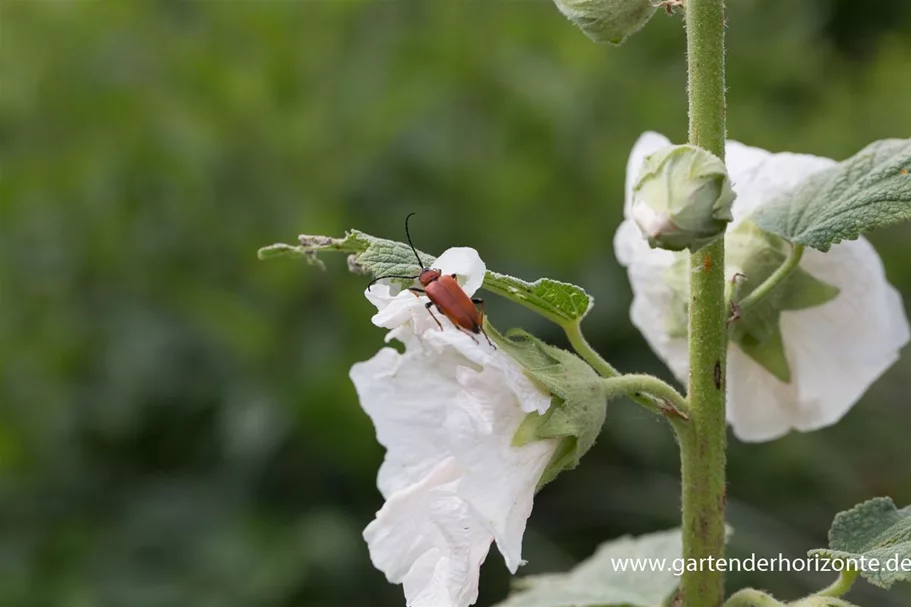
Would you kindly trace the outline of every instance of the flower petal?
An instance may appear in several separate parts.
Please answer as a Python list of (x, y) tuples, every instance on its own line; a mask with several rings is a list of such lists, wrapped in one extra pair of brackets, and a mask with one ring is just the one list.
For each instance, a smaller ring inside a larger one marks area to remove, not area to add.
[(521, 366), (510, 357), (493, 348), (484, 340), (475, 340), (463, 332), (453, 334), (444, 331), (426, 335), (424, 345), (441, 354), (448, 345), (454, 348), (468, 360), (472, 362), (480, 368), (487, 367), (495, 369), (500, 373), (508, 388), (512, 390), (518, 398), (518, 404), (521, 410), (526, 413), (536, 412), (543, 415), (551, 404), (551, 395), (541, 391), (525, 374)]
[(447, 250), (437, 258), (432, 267), (440, 270), (445, 275), (456, 273), (459, 278), (459, 283), (470, 298), (481, 287), (486, 273), (486, 265), (481, 259), (476, 250), (468, 247), (455, 247)]
[(430, 331), (419, 341), (410, 342), (403, 355), (387, 347), (367, 362), (355, 364), (350, 372), (362, 405), (375, 424), (379, 442), (388, 448), (377, 483), (387, 502), (365, 533), (375, 564), (393, 581), (404, 583), (409, 605), (466, 606), (476, 599), (478, 571), (492, 540), (496, 541), (509, 569), (514, 572), (521, 563), (521, 542), (537, 483), (559, 443), (555, 440), (539, 441), (513, 448), (511, 440), (528, 411), (546, 411), (551, 399), (522, 374), (517, 364), (505, 354), (458, 331)]
[(730, 179), (737, 197), (732, 210), (736, 223), (746, 217), (761, 204), (797, 185), (801, 181), (813, 174), (837, 164), (834, 160), (817, 156), (784, 152), (775, 154), (762, 149), (745, 145), (735, 141), (728, 141), (726, 145), (726, 163)]
[(404, 325), (409, 325), (412, 333), (419, 335), (429, 329), (437, 327), (435, 323), (425, 308), (426, 298), (404, 289), (396, 292), (390, 284), (376, 283), (364, 292), (367, 299), (377, 307), (378, 311), (370, 320), (377, 326), (391, 329), (395, 329)]
[(415, 355), (407, 357), (390, 348), (383, 348), (370, 360), (353, 365), (350, 374), (362, 406), (374, 422), (378, 442), (388, 449), (378, 475), (378, 488), (385, 498), (424, 479), (447, 455), (437, 442), (446, 416), (445, 404), (455, 399), (460, 389), (454, 378), (439, 374), (435, 377), (429, 367), (433, 361), (415, 361)]
[[(779, 194), (795, 186), (806, 177), (837, 164), (834, 160), (807, 154), (781, 153), (775, 154), (759, 148), (745, 145), (735, 141), (727, 141), (725, 163), (734, 189), (738, 196), (734, 203), (733, 212), (736, 220), (744, 218), (763, 201)], [(642, 134), (634, 145), (628, 160), (626, 176), (625, 217), (629, 217), (632, 203), (632, 192), (645, 157), (672, 143), (661, 134), (649, 131)]]
[(634, 145), (627, 163), (624, 214), (625, 217), (631, 217), (632, 199), (632, 191), (646, 157), (666, 146), (671, 145), (670, 140), (656, 132), (646, 131), (639, 137)]
[(737, 439), (747, 442), (754, 442), (771, 440), (787, 433), (792, 427), (791, 422), (798, 407), (796, 384), (784, 384), (747, 355), (736, 344), (731, 344), (728, 349), (727, 360), (727, 402), (726, 417)]
[(876, 252), (865, 238), (833, 246), (827, 254), (812, 250), (806, 251), (800, 267), (817, 278), (840, 288), (839, 296), (824, 305), (804, 310), (782, 312), (781, 326), (786, 352), (796, 379), (786, 414), (782, 415), (783, 433), (792, 428), (803, 431), (811, 431), (836, 423), (859, 399), (870, 385), (897, 360), (899, 350), (909, 341), (909, 327), (898, 292), (887, 282), (882, 264)]
[[(644, 336), (651, 347), (668, 365), (681, 382), (686, 382), (688, 364), (687, 339), (669, 335), (669, 312), (675, 304), (678, 296), (669, 280), (673, 266), (686, 258), (686, 253), (677, 253), (661, 249), (651, 249), (633, 222), (627, 218), (619, 227), (614, 239), (615, 253), (620, 263), (627, 266), (629, 278), (634, 297), (630, 312), (631, 320)], [(687, 274), (682, 279), (687, 280)]]
[[(422, 335), (430, 329), (439, 330), (438, 325), (426, 308), (429, 297), (382, 282), (378, 282), (365, 290), (365, 295), (370, 302), (376, 306), (378, 311), (371, 320), (375, 325), (394, 330), (408, 324), (411, 334)], [(480, 288), (486, 273), (486, 266), (474, 249), (463, 247), (449, 248), (434, 263), (434, 268), (440, 270), (444, 275), (456, 274), (464, 291), (470, 298)], [(452, 323), (444, 315), (436, 314), (437, 318), (444, 327), (453, 327)], [(387, 336), (387, 341), (393, 337), (404, 342), (408, 339), (400, 332), (394, 332)]]
[[(897, 358), (898, 352), (909, 340), (909, 326), (899, 294), (886, 280), (879, 257), (864, 238), (836, 245), (826, 254), (813, 250), (806, 251), (799, 267), (815, 278), (840, 288), (839, 296), (819, 307), (782, 311), (780, 324), (785, 352), (792, 371), (792, 383), (781, 382), (732, 343), (728, 348), (728, 419), (736, 436), (745, 441), (771, 440), (794, 429), (808, 432), (837, 422), (872, 384)], [(614, 242), (618, 260), (627, 267), (634, 295), (630, 316), (654, 350), (683, 382), (688, 372), (686, 340), (670, 334), (666, 320), (676, 298), (686, 287), (667, 281), (679, 257), (662, 250), (650, 249), (639, 237), (632, 223), (626, 220), (617, 231)], [(835, 165), (835, 161), (806, 154), (772, 153), (729, 140), (726, 148), (728, 169), (737, 197), (733, 210), (735, 224), (765, 202), (791, 188), (810, 175)], [(662, 144), (660, 136), (646, 132), (632, 149), (627, 174), (627, 201), (635, 177), (630, 167), (641, 165), (643, 156)], [(684, 270), (679, 282), (687, 281), (690, 273)]]
[(460, 607), (473, 604), (477, 600), (479, 570), (490, 548), (492, 535), (479, 524), (468, 503), (458, 495), (460, 471), (454, 460), (448, 458), (435, 467), (424, 479), (391, 497), (364, 531), (374, 566), (385, 573), (391, 583), (403, 583), (408, 607)]

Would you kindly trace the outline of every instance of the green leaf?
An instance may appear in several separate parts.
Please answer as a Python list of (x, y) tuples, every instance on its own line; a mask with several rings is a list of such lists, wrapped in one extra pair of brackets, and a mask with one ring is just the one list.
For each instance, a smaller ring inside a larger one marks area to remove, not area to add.
[(547, 344), (522, 330), (512, 329), (504, 337), (489, 325), (485, 328), (499, 348), (517, 361), (523, 368), (527, 376), (541, 385), (553, 395), (551, 406), (543, 416), (536, 413), (528, 414), (514, 436), (513, 445), (520, 446), (534, 440), (559, 438), (563, 439), (539, 482), (539, 488), (556, 477), (561, 471), (576, 467), (582, 455), (589, 450), (597, 438), (605, 418), (608, 393), (605, 383), (590, 366), (572, 353)]
[(531, 283), (510, 276), (487, 271), (483, 286), (487, 290), (507, 298), (538, 312), (554, 322), (561, 325), (578, 322), (586, 315), (593, 305), (593, 298), (580, 287), (571, 284), (543, 278)]
[(890, 498), (874, 498), (836, 516), (829, 532), (829, 548), (810, 551), (808, 555), (842, 559), (860, 571), (862, 576), (874, 585), (886, 588), (899, 581), (911, 581), (911, 506), (898, 510)]
[(856, 238), (863, 232), (911, 219), (911, 139), (887, 139), (872, 143), (850, 158), (831, 168), (809, 177), (792, 190), (761, 206), (753, 213), (752, 218), (760, 227), (792, 242), (827, 251), (833, 243)]
[[(523, 577), (515, 584), (516, 592), (497, 607), (652, 607), (660, 604), (674, 592), (680, 579), (673, 572), (673, 562), (682, 556), (682, 541), (680, 529), (675, 529), (636, 537), (625, 536), (601, 545), (594, 555), (567, 573)], [(652, 559), (650, 567), (648, 559)]]
[[(413, 276), (421, 271), (411, 247), (403, 243), (375, 237), (356, 230), (351, 230), (342, 238), (335, 238), (324, 236), (299, 235), (300, 245), (296, 246), (279, 243), (259, 249), (258, 254), (259, 259), (268, 259), (277, 257), (314, 258), (321, 252), (334, 252), (349, 253), (353, 255), (353, 265), (364, 272), (378, 276), (392, 275)], [(429, 265), (435, 261), (435, 257), (418, 251), (423, 262)]]
[[(353, 254), (349, 265), (376, 276), (395, 275), (414, 276), (421, 270), (409, 245), (372, 236), (356, 230), (351, 230), (342, 238), (300, 235), (300, 245), (276, 244), (260, 248), (257, 254), (261, 260), (279, 257), (307, 258), (311, 262), (319, 263), (316, 255), (323, 252), (339, 252)], [(482, 288), (529, 308), (561, 326), (580, 321), (593, 305), (593, 299), (582, 288), (571, 284), (544, 278), (531, 283), (506, 275), (487, 271)], [(434, 256), (418, 251), (422, 261), (430, 267), (435, 260)]]

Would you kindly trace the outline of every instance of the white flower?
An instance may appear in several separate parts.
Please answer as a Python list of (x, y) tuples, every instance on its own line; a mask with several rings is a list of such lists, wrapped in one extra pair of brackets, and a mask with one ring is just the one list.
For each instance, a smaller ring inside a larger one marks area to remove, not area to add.
[[(494, 540), (513, 574), (521, 564), (521, 542), (537, 484), (557, 446), (557, 440), (536, 441), (521, 447), (510, 446), (515, 432), (527, 413), (547, 411), (551, 396), (534, 386), (511, 357), (459, 330), (441, 314), (436, 313), (445, 329), (441, 332), (423, 305), (428, 301), (405, 290), (394, 296), (388, 285), (377, 284), (364, 294), (379, 308), (372, 322), (393, 331), (388, 334), (407, 345), (404, 354), (385, 347), (369, 361), (355, 364), (350, 373), (362, 406), (375, 423), (378, 441), (388, 449), (378, 476), (378, 486), (386, 502), (364, 532), (374, 565), (393, 583), (402, 583), (409, 607), (465, 607), (477, 601), (479, 568)], [(433, 265), (445, 274), (458, 273), (469, 297), (480, 287), (486, 269), (474, 249), (460, 248), (447, 250)]]
[[(882, 263), (870, 243), (863, 238), (834, 245), (827, 254), (807, 248), (798, 269), (838, 289), (838, 295), (824, 304), (799, 310), (782, 310), (780, 320), (783, 348), (791, 374), (790, 382), (784, 382), (744, 353), (739, 344), (731, 343), (728, 350), (727, 417), (737, 437), (745, 441), (773, 440), (791, 430), (810, 431), (836, 423), (880, 375), (897, 360), (899, 350), (909, 341), (909, 327), (899, 293), (886, 281)], [(669, 329), (668, 317), (680, 312), (681, 292), (689, 278), (689, 269), (679, 271), (684, 254), (650, 248), (629, 218), (631, 190), (645, 156), (671, 143), (658, 133), (643, 133), (632, 150), (627, 169), (625, 220), (616, 233), (614, 243), (619, 262), (627, 267), (634, 295), (630, 316), (655, 351), (668, 365), (681, 382), (685, 382), (689, 368), (686, 337)], [(772, 153), (729, 140), (726, 149), (728, 171), (737, 197), (733, 206), (734, 219), (725, 242), (730, 242), (730, 232), (758, 206), (798, 184), (801, 180), (836, 163), (832, 160), (803, 154)], [(724, 272), (729, 279), (740, 269), (729, 259)]]

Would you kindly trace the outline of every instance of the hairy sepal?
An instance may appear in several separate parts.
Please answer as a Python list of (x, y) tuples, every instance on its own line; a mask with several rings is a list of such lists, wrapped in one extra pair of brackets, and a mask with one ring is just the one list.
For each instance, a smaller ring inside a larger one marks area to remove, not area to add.
[(564, 470), (575, 468), (582, 457), (595, 443), (605, 418), (608, 395), (604, 382), (590, 366), (572, 353), (547, 344), (522, 330), (513, 329), (502, 335), (488, 325), (486, 330), (498, 347), (515, 359), (523, 368), (525, 373), (552, 395), (551, 406), (545, 414), (529, 413), (514, 435), (513, 444), (519, 447), (533, 441), (558, 438), (561, 442), (539, 482), (539, 489)]

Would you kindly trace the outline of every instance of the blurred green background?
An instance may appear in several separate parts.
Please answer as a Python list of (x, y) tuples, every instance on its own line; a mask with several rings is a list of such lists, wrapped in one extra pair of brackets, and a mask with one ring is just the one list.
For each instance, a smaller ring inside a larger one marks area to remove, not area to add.
[[(346, 375), (351, 365), (376, 353), (384, 333), (370, 324), (364, 277), (347, 274), (344, 259), (326, 257), (327, 272), (291, 260), (257, 261), (257, 247), (304, 233), (340, 235), (352, 226), (383, 237), (401, 238), (403, 217), (412, 210), (416, 245), (434, 253), (456, 244), (476, 247), (490, 268), (530, 279), (546, 276), (583, 285), (597, 302), (584, 327), (594, 345), (620, 368), (669, 375), (628, 321), (629, 285), (612, 255), (612, 235), (621, 218), (624, 169), (629, 148), (641, 131), (654, 128), (681, 142), (686, 132), (684, 41), (681, 19), (661, 14), (620, 49), (592, 45), (545, 0), (229, 1), (2, 1), (0, 151), (0, 604), (7, 606), (377, 607), (403, 605), (402, 592), (371, 567), (360, 533), (382, 503), (374, 478), (383, 455)], [(845, 158), (873, 139), (911, 134), (911, 5), (904, 0), (729, 0), (729, 136), (760, 147)], [(832, 515), (872, 496), (888, 495), (910, 504), (911, 355), (904, 356), (837, 427), (755, 446), (731, 441), (728, 494), (733, 555), (798, 556), (823, 544)], [(678, 458), (672, 436), (664, 424), (626, 401), (612, 404), (600, 441), (576, 471), (559, 478), (538, 496), (525, 540), (526, 573), (569, 568), (607, 538), (675, 526), (678, 512)], [(872, 234), (891, 280), (911, 302), (910, 227), (902, 226)], [(765, 573), (730, 575), (731, 589), (751, 583), (792, 599), (831, 581), (830, 575)], [(553, 343), (566, 344), (558, 328), (490, 295), (488, 311), (498, 327), (522, 326)], [(510, 577), (494, 550), (482, 572), (481, 606), (505, 597)], [(851, 596), (859, 604), (898, 607), (911, 600), (908, 586), (887, 594), (861, 582)]]

